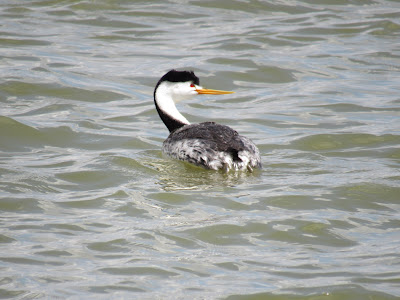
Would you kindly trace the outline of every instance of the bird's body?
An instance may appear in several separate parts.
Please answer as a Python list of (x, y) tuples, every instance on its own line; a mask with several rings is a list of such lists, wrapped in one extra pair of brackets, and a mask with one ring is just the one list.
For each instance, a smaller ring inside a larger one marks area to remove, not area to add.
[(231, 92), (204, 89), (199, 86), (199, 79), (195, 76), (193, 72), (172, 70), (161, 78), (156, 87), (154, 93), (154, 100), (158, 113), (170, 132), (169, 137), (164, 141), (162, 151), (171, 157), (210, 169), (217, 170), (221, 169), (230, 170), (252, 170), (255, 168), (261, 168), (261, 162), (259, 150), (250, 139), (240, 135), (230, 127), (212, 122), (207, 122), (196, 124), (190, 124), (185, 117), (180, 114), (176, 108), (175, 103), (184, 99), (199, 94), (227, 94)]

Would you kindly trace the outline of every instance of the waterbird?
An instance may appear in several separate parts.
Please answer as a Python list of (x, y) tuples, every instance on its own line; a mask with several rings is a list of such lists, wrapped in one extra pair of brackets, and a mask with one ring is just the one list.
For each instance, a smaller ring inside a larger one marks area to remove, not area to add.
[(196, 124), (191, 124), (177, 109), (175, 104), (181, 101), (189, 99), (197, 95), (208, 95), (212, 94), (217, 95), (230, 94), (235, 92), (209, 89), (201, 87), (199, 79), (192, 71), (183, 71), (171, 70), (160, 78), (154, 89), (154, 100), (157, 112), (168, 129), (170, 133), (167, 139), (163, 142), (162, 151), (169, 156), (173, 158), (191, 163), (195, 165), (214, 170), (247, 170), (251, 171), (255, 168), (261, 168), (261, 163), (260, 152), (254, 143), (248, 138), (238, 134), (238, 132), (227, 126), (218, 124), (214, 122), (204, 122)]

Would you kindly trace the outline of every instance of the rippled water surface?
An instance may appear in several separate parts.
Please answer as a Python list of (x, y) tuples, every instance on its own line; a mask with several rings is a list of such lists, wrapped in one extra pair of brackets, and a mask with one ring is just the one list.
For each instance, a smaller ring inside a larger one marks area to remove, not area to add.
[[(356, 1), (177, 1), (19, 1), (3, 0), (0, 6), (0, 298), (149, 299), (392, 299), (400, 297), (400, 121), (400, 2), (382, 0)], [(231, 95), (202, 97), (180, 104), (179, 109), (192, 123), (212, 120), (232, 127), (252, 139), (260, 148), (264, 168), (254, 173), (223, 173), (205, 170), (166, 158), (160, 150), (168, 131), (157, 115), (152, 98), (154, 85), (163, 74), (173, 68), (194, 69), (204, 87), (236, 91)]]

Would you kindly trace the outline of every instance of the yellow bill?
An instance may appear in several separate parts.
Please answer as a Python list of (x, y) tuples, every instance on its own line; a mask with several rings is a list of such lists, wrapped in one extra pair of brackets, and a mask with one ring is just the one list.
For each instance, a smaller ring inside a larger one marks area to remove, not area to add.
[(208, 89), (200, 88), (195, 91), (199, 94), (214, 94), (218, 95), (225, 94), (231, 94), (235, 92), (231, 91), (226, 91), (218, 90)]

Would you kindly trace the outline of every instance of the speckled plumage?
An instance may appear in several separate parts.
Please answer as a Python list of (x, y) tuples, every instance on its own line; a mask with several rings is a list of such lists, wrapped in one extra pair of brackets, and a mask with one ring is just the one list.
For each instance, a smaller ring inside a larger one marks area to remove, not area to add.
[(257, 148), (251, 140), (240, 135), (230, 127), (212, 122), (205, 122), (203, 123), (186, 125), (172, 132), (163, 144), (163, 152), (172, 157), (214, 170), (223, 169), (228, 170), (232, 169), (237, 170), (260, 168), (261, 166), (260, 154)]

